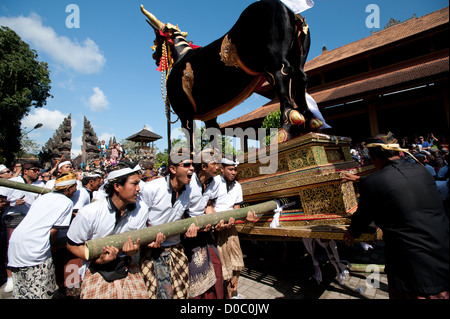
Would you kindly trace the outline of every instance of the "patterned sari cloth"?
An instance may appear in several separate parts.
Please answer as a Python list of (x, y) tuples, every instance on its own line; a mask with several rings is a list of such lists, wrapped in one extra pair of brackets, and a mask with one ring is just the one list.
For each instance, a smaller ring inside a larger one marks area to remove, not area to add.
[(30, 267), (13, 268), (12, 273), (14, 284), (12, 295), (14, 299), (51, 299), (54, 293), (58, 288), (56, 283), (55, 274), (55, 267), (52, 258), (47, 258), (44, 263)]
[(149, 299), (142, 275), (139, 271), (138, 267), (133, 261), (128, 268), (126, 277), (112, 281), (105, 280), (101, 274), (90, 268), (86, 272), (81, 288), (81, 293), (80, 298), (83, 299)]
[(223, 285), (222, 268), (220, 259), (215, 242), (210, 232), (199, 232), (196, 237), (183, 239), (183, 243), (189, 263), (189, 277), (190, 281), (189, 298), (204, 299), (223, 299), (224, 295)]
[(157, 249), (148, 249), (142, 253), (140, 264), (140, 268), (143, 275), (150, 299), (187, 299), (189, 296), (189, 279), (188, 260), (184, 252), (183, 246), (179, 244), (169, 247), (165, 247)]

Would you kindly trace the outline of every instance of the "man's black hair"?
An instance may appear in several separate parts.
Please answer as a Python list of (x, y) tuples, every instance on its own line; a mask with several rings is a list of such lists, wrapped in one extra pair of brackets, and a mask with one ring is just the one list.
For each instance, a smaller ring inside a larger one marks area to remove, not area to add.
[[(383, 148), (380, 146), (376, 146), (374, 147), (368, 147), (369, 152), (369, 156), (372, 158), (378, 158), (382, 160), (386, 160), (394, 156), (398, 156), (399, 152), (397, 151), (387, 150)], [(385, 142), (380, 139), (368, 139), (366, 142), (366, 146), (370, 144), (377, 143), (386, 144)]]
[[(107, 182), (104, 186), (104, 190), (108, 196), (112, 196), (114, 193), (114, 184), (118, 184), (122, 186), (124, 186), (126, 182), (131, 175), (139, 174), (138, 170), (135, 172), (131, 173), (117, 178), (112, 181)], [(137, 162), (129, 163), (123, 162), (121, 162), (117, 164), (108, 168), (108, 174), (113, 171), (126, 168), (131, 168), (135, 167), (138, 163)]]

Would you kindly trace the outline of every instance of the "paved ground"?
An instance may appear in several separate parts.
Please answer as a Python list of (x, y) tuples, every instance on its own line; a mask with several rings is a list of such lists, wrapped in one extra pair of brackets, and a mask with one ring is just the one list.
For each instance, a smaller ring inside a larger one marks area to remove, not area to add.
[[(388, 299), (386, 275), (382, 272), (378, 275), (374, 273), (367, 273), (359, 271), (350, 271), (349, 275), (340, 283), (336, 278), (336, 271), (332, 264), (327, 261), (326, 254), (320, 247), (316, 249), (316, 256), (320, 263), (320, 267), (322, 271), (322, 281), (320, 285), (313, 277), (315, 270), (310, 256), (307, 252), (302, 242), (258, 242), (243, 240), (241, 244), (245, 257), (246, 268), (242, 271), (239, 282), (238, 291), (246, 299), (305, 299), (309, 300), (328, 299)], [(369, 253), (365, 253), (359, 244), (349, 248), (338, 243), (338, 250), (340, 254), (340, 258), (348, 261), (353, 264), (384, 264), (382, 244), (374, 244), (374, 249)], [(4, 284), (0, 289), (0, 299), (12, 299), (11, 293), (3, 293)]]
[(350, 271), (348, 276), (340, 282), (337, 280), (335, 267), (329, 262), (325, 251), (321, 252), (316, 247), (316, 257), (320, 262), (320, 266), (322, 273), (322, 282), (318, 283), (313, 276), (315, 272), (311, 257), (306, 251), (302, 242), (255, 242), (241, 241), (243, 250), (246, 255), (245, 260), (246, 268), (242, 272), (239, 281), (238, 292), (248, 299), (388, 299), (386, 275), (381, 267), (378, 274), (362, 265), (372, 264), (377, 265), (384, 265), (383, 248), (381, 244), (373, 245), (374, 249), (366, 253), (359, 244), (351, 248), (338, 244), (338, 249), (341, 259), (359, 266), (357, 271)]

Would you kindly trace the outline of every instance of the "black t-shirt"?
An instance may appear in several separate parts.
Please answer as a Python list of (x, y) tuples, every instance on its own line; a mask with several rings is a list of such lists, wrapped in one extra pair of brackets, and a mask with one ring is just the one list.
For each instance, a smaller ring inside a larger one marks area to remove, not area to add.
[(383, 231), (383, 239), (385, 243), (386, 270), (390, 279), (390, 284), (399, 289), (421, 295), (435, 294), (448, 290), (449, 275), (449, 221), (438, 193), (434, 180), (425, 168), (419, 164), (395, 160), (390, 162), (380, 170), (365, 178), (361, 179), (359, 187), (360, 195), (358, 210), (354, 213), (349, 231), (352, 236), (356, 238), (360, 236), (365, 227), (372, 221)]

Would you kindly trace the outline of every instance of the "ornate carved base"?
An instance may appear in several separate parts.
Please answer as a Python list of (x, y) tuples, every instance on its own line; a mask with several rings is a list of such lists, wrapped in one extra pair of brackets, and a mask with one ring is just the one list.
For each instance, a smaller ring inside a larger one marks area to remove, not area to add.
[[(238, 171), (238, 179), (243, 188), (244, 202), (250, 204), (280, 198), (287, 198), (298, 203), (289, 211), (283, 212), (280, 217), (280, 227), (274, 229), (269, 227), (272, 217), (263, 217), (254, 225), (238, 224), (238, 229), (244, 232), (262, 235), (291, 234), (288, 236), (320, 236), (316, 238), (327, 238), (334, 239), (343, 235), (341, 227), (349, 223), (349, 218), (357, 210), (357, 199), (352, 182), (343, 183), (340, 174), (340, 170), (349, 170), (353, 173), (364, 174), (371, 172), (374, 167), (356, 167), (357, 163), (353, 160), (350, 154), (350, 138), (331, 136), (319, 133), (309, 133), (300, 137), (278, 144), (278, 153), (268, 155), (269, 162), (266, 166), (277, 164), (274, 174), (261, 174), (261, 168), (265, 165), (257, 160), (263, 150), (248, 154), (240, 160), (241, 164)], [(327, 231), (328, 235), (321, 233), (325, 229), (318, 226), (324, 226), (328, 229), (339, 226), (337, 232)], [(269, 153), (268, 146), (264, 155)], [(315, 231), (311, 231), (310, 227), (315, 227)], [(251, 225), (252, 231), (247, 231)]]
[(333, 181), (317, 185), (309, 185), (300, 189), (300, 198), (304, 212), (308, 215), (333, 214), (339, 214), (343, 215), (354, 212), (357, 207), (357, 201), (352, 181), (350, 182), (340, 183), (340, 181)]

